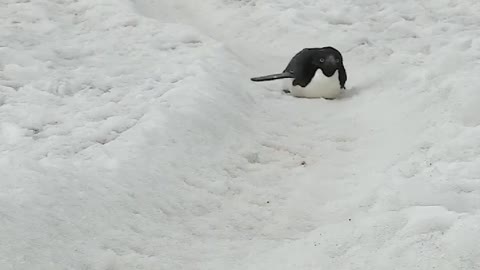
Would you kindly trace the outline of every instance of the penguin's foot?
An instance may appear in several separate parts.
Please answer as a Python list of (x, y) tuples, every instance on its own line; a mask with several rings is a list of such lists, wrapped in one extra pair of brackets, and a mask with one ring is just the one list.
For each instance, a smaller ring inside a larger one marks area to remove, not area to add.
[(290, 94), (291, 92), (289, 90), (285, 89), (282, 91), (286, 94)]

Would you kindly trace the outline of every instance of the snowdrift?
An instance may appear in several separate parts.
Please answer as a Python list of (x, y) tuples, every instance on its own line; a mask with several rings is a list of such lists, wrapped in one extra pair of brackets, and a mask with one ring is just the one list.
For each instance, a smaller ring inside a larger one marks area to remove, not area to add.
[[(0, 269), (403, 269), (480, 269), (480, 154), (480, 116), (478, 86), (480, 50), (480, 4), (475, 1), (335, 1), (252, 0), (248, 1), (194, 0), (19, 1), (11, 0), (0, 4)], [(292, 55), (302, 47), (334, 46), (343, 52), (348, 75), (347, 90), (339, 100), (295, 99), (279, 91), (281, 82), (253, 84), (249, 77), (282, 70)]]

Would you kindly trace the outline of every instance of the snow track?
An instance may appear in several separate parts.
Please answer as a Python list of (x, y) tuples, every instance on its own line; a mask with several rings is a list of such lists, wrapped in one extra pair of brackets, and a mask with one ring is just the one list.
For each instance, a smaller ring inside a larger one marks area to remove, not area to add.
[[(61, 1), (10, 1), (0, 4), (0, 193), (0, 269), (348, 269), (480, 269), (480, 117), (478, 85), (480, 50), (480, 4), (472, 0), (343, 1), (273, 0), (181, 0)], [(292, 55), (302, 47), (335, 46), (343, 52), (348, 75), (347, 91), (339, 100), (300, 99), (281, 94), (279, 82), (253, 84), (249, 77), (281, 71)]]

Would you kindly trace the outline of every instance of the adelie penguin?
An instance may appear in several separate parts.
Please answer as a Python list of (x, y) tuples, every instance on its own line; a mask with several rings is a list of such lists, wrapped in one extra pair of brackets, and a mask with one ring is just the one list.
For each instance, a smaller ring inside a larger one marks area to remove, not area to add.
[(269, 75), (251, 78), (251, 80), (257, 82), (264, 81), (268, 81), (280, 79), (288, 79), (288, 87), (284, 91), (291, 94), (296, 97), (336, 99), (340, 94), (342, 89), (345, 89), (345, 84), (347, 80), (347, 75), (343, 63), (343, 58), (340, 52), (336, 49), (332, 47), (324, 47), (322, 48), (306, 48), (297, 53), (290, 61), (283, 73)]

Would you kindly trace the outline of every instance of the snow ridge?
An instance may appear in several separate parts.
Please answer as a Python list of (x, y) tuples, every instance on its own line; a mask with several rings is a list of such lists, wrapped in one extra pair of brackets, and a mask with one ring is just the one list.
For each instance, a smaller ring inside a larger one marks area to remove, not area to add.
[[(277, 0), (228, 1), (224, 0), (183, 0), (27, 1), (9, 0), (0, 4), (0, 240), (0, 269), (449, 269), (480, 269), (480, 255), (478, 247), (480, 216), (480, 119), (478, 85), (480, 50), (480, 3), (472, 0), (341, 1)], [(292, 55), (302, 47), (334, 46), (343, 52), (349, 78), (346, 92), (339, 100), (299, 99), (280, 93), (280, 82), (253, 84), (248, 77), (281, 71)]]

